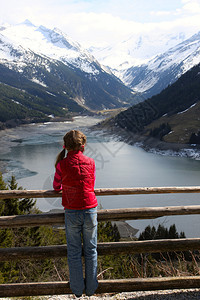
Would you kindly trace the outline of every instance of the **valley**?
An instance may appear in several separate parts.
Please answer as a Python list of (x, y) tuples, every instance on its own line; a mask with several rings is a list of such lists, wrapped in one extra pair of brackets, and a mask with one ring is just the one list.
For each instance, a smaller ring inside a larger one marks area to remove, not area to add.
[(63, 121), (72, 120), (74, 116), (101, 116), (109, 118), (101, 124), (114, 133), (121, 133), (133, 142), (142, 142), (149, 145), (167, 144), (166, 148), (189, 146), (191, 137), (199, 134), (199, 108), (200, 92), (199, 88), (200, 34), (192, 32), (156, 33), (152, 36), (132, 36), (121, 44), (108, 48), (96, 48), (84, 49), (79, 43), (72, 40), (68, 35), (57, 28), (51, 29), (42, 26), (36, 26), (27, 20), (20, 24), (1, 27), (0, 38), (0, 129), (14, 127), (20, 124)]

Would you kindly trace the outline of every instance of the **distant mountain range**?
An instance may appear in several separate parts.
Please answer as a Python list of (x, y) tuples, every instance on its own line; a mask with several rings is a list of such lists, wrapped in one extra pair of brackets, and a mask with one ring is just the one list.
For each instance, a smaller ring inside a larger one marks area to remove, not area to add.
[(169, 86), (160, 93), (138, 104), (131, 107), (112, 118), (106, 121), (103, 125), (113, 130), (113, 132), (120, 133), (121, 130), (126, 133), (127, 138), (133, 138), (134, 141), (148, 140), (153, 139), (158, 141), (162, 141), (170, 143), (187, 144), (200, 144), (200, 68), (200, 64), (198, 64), (181, 76), (176, 82)]
[(160, 54), (165, 52), (171, 48), (182, 42), (188, 38), (192, 35), (191, 31), (186, 33), (181, 30), (177, 30), (176, 32), (171, 32), (153, 31), (155, 32), (150, 31), (145, 34), (132, 34), (125, 40), (116, 44), (105, 47), (90, 47), (88, 50), (104, 65), (109, 66), (113, 70), (120, 76), (120, 73), (129, 68), (133, 66), (138, 66), (142, 65), (146, 63), (154, 57)]
[[(26, 115), (30, 122), (31, 115), (33, 118), (33, 109), (37, 114), (37, 119), (42, 117), (48, 119), (48, 116), (64, 116), (69, 114), (69, 112), (85, 112), (89, 113), (92, 111), (117, 108), (124, 106), (129, 106), (134, 103), (134, 98), (133, 93), (130, 88), (126, 87), (122, 82), (107, 69), (101, 66), (95, 58), (85, 50), (77, 43), (72, 41), (68, 36), (57, 29), (48, 29), (42, 26), (36, 27), (27, 20), (23, 23), (15, 26), (4, 26), (0, 27), (0, 81), (2, 89), (4, 84), (4, 92), (0, 98), (0, 106), (5, 108), (0, 113), (0, 121), (3, 122), (19, 116), (23, 106), (23, 120)], [(22, 97), (14, 93), (13, 88), (21, 92)], [(22, 101), (23, 94), (27, 101)]]
[(161, 92), (165, 88), (173, 83), (182, 75), (187, 71), (200, 62), (200, 32), (188, 39), (177, 45), (165, 52), (155, 57), (146, 63), (140, 66), (132, 67), (126, 70), (123, 75), (123, 81), (128, 82), (128, 86), (132, 88), (136, 92), (141, 93), (143, 98), (148, 98)]
[[(134, 45), (129, 41), (124, 42), (123, 46), (119, 48), (119, 52), (115, 51), (110, 66), (111, 70), (128, 86), (136, 93), (139, 101), (141, 102), (123, 111), (114, 117), (107, 120), (101, 125), (122, 136), (126, 141), (134, 143), (139, 141), (148, 148), (173, 149), (177, 149), (191, 147), (195, 149), (200, 148), (200, 59), (200, 32), (189, 37), (183, 33), (169, 36), (168, 43), (165, 35), (162, 39), (156, 39), (151, 45), (150, 40), (153, 41), (150, 37), (140, 37)], [(112, 49), (103, 50), (104, 54), (100, 60), (100, 50), (98, 58), (101, 62), (105, 61), (109, 62), (109, 53)], [(120, 61), (118, 55), (121, 50), (126, 55), (127, 61), (122, 62), (125, 57), (121, 53), (121, 65), (116, 63)], [(93, 54), (96, 54), (93, 48)]]
[(152, 35), (145, 35), (133, 36), (122, 43), (109, 48), (99, 49), (90, 49), (102, 64), (109, 66), (113, 73), (117, 76), (138, 95), (138, 99), (142, 101), (161, 92), (165, 88), (174, 82), (183, 74), (192, 67), (200, 62), (200, 32), (191, 36), (181, 31), (177, 32), (178, 33), (165, 34), (159, 32)]
[(182, 143), (189, 143), (191, 135), (199, 134), (199, 120), (198, 113), (200, 89), (199, 91), (200, 32), (191, 36), (187, 33), (181, 31), (171, 34), (161, 34), (132, 36), (121, 44), (102, 49), (93, 47), (87, 50), (58, 29), (49, 29), (42, 26), (37, 27), (27, 20), (25, 22), (14, 26), (0, 26), (0, 128), (16, 125), (22, 123), (37, 122), (59, 117), (65, 118), (70, 117), (72, 112), (79, 113), (84, 112), (88, 114), (103, 110), (122, 108), (122, 112), (108, 122), (114, 129), (121, 128), (135, 134), (155, 137), (164, 141)]

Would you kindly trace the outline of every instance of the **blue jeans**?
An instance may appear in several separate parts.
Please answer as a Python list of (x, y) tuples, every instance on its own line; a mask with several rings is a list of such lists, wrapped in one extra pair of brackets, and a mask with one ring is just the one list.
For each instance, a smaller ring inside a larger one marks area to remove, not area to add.
[[(65, 223), (67, 243), (67, 252), (68, 262), (70, 277), (70, 287), (73, 293), (77, 295), (82, 295), (84, 289), (87, 296), (93, 295), (98, 286), (97, 275), (97, 208), (90, 208), (92, 209), (78, 210), (65, 209)], [(83, 277), (82, 260), (82, 239), (83, 237), (83, 245), (85, 264), (85, 281)]]

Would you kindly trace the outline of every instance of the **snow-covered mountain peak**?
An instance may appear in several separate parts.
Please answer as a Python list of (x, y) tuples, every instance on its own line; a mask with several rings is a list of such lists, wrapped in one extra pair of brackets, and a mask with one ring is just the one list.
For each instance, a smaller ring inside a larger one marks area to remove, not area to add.
[(182, 75), (189, 70), (194, 66), (200, 63), (200, 31), (192, 36), (164, 52), (155, 56), (154, 58), (150, 59), (147, 63), (140, 66), (133, 66), (125, 71), (121, 76), (122, 81), (132, 88), (133, 90), (144, 94), (145, 92), (148, 97), (158, 93), (167, 86), (170, 85), (178, 79)]
[(141, 34), (136, 34), (128, 36), (127, 39), (110, 47), (98, 48), (91, 47), (89, 50), (98, 60), (102, 64), (109, 66), (110, 68), (119, 71), (114, 74), (120, 77), (120, 73), (124, 70), (133, 66), (139, 66), (145, 63), (157, 55), (163, 53), (172, 47), (182, 42), (191, 35), (188, 33), (182, 31), (182, 29), (178, 28), (177, 31), (172, 33), (160, 31), (154, 31), (149, 33)]
[(43, 26), (39, 26), (39, 28), (37, 28), (37, 31), (41, 32), (43, 34), (44, 38), (48, 40), (51, 43), (60, 48), (65, 48), (77, 51), (80, 51), (81, 47), (78, 43), (72, 40), (67, 34), (63, 33), (60, 29), (56, 28), (52, 29), (49, 29)]
[(6, 23), (3, 24), (1, 24), (0, 27), (0, 32), (4, 30), (11, 25), (8, 24)]
[[(27, 97), (19, 96), (21, 100), (22, 104), (26, 103), (26, 109), (30, 111), (31, 119), (34, 114), (31, 110), (36, 111), (36, 119), (41, 121), (40, 116), (42, 111), (42, 118), (53, 114), (56, 116), (69, 116), (70, 111), (81, 112), (87, 110), (114, 108), (126, 106), (134, 101), (132, 91), (121, 83), (118, 79), (99, 64), (90, 53), (75, 42), (67, 35), (57, 28), (51, 29), (41, 26), (36, 26), (27, 21), (17, 25), (3, 26), (0, 32), (0, 82), (19, 89), (28, 93)], [(12, 92), (8, 91), (8, 100), (11, 106), (18, 103), (13, 102)], [(29, 120), (29, 116), (24, 109), (23, 113)], [(8, 119), (11, 115), (8, 111)], [(9, 109), (9, 104), (5, 106)], [(16, 111), (14, 107), (14, 116)], [(2, 116), (3, 112), (1, 112), (0, 117)]]
[(187, 45), (189, 42), (196, 42), (200, 40), (200, 30), (199, 32), (195, 34), (192, 36), (190, 36), (192, 37), (186, 40)]
[[(60, 30), (56, 28), (52, 29), (49, 29), (43, 26), (38, 27), (34, 25), (28, 20), (17, 25), (4, 28), (0, 31), (3, 35), (15, 44), (21, 45), (25, 49), (30, 50), (37, 54), (48, 57), (52, 59), (61, 61), (67, 64), (73, 65), (78, 68), (88, 73), (99, 73), (95, 66), (91, 66), (94, 64), (99, 65), (92, 55), (84, 49), (78, 43), (74, 41), (68, 36)], [(1, 59), (1, 53), (0, 56)]]
[(23, 22), (18, 24), (19, 25), (23, 25), (32, 27), (36, 27), (32, 22), (27, 19)]

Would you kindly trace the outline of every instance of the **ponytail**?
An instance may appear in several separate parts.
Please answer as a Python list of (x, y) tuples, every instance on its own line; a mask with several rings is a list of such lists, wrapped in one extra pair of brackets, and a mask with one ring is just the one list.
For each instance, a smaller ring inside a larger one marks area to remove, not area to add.
[(81, 131), (77, 130), (72, 130), (68, 132), (67, 132), (63, 138), (64, 144), (64, 148), (58, 155), (56, 160), (55, 167), (56, 167), (59, 162), (65, 158), (65, 149), (68, 151), (74, 150), (78, 150), (79, 151), (84, 152), (84, 147), (86, 143), (86, 137)]
[(63, 149), (58, 155), (56, 159), (55, 168), (59, 162), (64, 159), (65, 155), (65, 149)]

